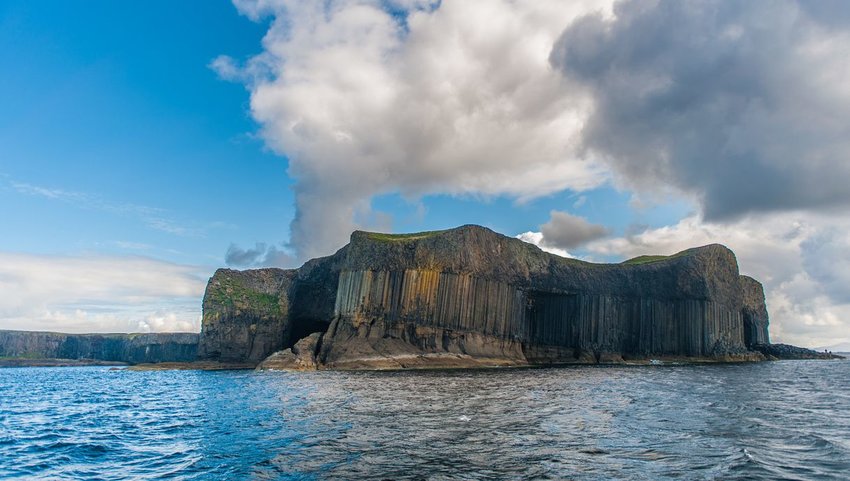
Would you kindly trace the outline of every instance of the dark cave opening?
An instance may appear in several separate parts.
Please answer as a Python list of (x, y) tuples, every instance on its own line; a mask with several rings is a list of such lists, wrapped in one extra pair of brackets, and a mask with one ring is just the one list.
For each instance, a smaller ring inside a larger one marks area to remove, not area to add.
[(577, 310), (577, 295), (540, 291), (527, 291), (526, 298), (525, 320), (528, 328), (528, 336), (531, 341), (556, 346), (572, 346), (574, 342), (573, 326), (575, 322)]

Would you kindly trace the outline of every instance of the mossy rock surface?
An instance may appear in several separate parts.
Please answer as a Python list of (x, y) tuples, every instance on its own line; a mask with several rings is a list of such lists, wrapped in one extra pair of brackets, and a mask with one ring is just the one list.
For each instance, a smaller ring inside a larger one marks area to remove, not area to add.
[(220, 269), (210, 281), (204, 298), (205, 310), (219, 312), (223, 310), (230, 311), (243, 311), (252, 313), (259, 316), (280, 316), (285, 314), (286, 302), (281, 297), (280, 287), (283, 281), (280, 277), (281, 269), (265, 269), (250, 271), (238, 271), (227, 269)]

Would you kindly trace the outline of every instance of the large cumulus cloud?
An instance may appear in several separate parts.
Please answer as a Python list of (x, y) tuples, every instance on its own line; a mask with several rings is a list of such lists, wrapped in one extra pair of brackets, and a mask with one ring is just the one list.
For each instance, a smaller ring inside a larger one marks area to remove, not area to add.
[(646, 191), (672, 187), (694, 197), (700, 204), (707, 220), (729, 219), (749, 212), (776, 211), (800, 208), (835, 208), (850, 205), (850, 85), (850, 2), (744, 1), (639, 0), (619, 2), (610, 18), (593, 15), (582, 18), (566, 29), (552, 51), (552, 64), (592, 94), (594, 107), (583, 133), (583, 146), (604, 156), (626, 186)]
[(430, 2), (331, 1), (313, 2), (263, 0), (236, 2), (241, 11), (255, 18), (270, 15), (273, 21), (264, 41), (264, 52), (240, 67), (232, 58), (220, 57), (211, 64), (223, 77), (245, 80), (251, 92), (251, 110), (268, 145), (289, 159), (289, 173), (295, 180), (297, 214), (291, 226), (291, 244), (302, 257), (328, 254), (346, 242), (350, 231), (369, 217), (370, 199), (378, 193), (397, 192), (413, 197), (430, 193), (510, 196), (524, 200), (568, 189), (583, 190), (600, 185), (607, 178), (601, 165), (577, 154), (580, 130), (589, 108), (585, 97), (571, 93), (571, 86), (548, 62), (553, 43), (572, 19), (604, 6), (604, 2), (575, 2), (445, 1), (438, 6)]

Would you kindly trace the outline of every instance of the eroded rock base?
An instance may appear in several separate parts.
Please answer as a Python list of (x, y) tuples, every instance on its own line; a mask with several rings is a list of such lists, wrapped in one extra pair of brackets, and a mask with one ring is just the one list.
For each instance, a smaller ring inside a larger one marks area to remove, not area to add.
[(317, 354), (322, 333), (316, 332), (300, 340), (291, 348), (276, 352), (271, 355), (264, 360), (257, 366), (256, 370), (314, 370), (318, 369)]
[(314, 370), (379, 370), (523, 367), (573, 365), (670, 365), (694, 363), (755, 362), (767, 360), (762, 353), (749, 351), (710, 357), (676, 356), (624, 356), (619, 353), (600, 352), (551, 346), (524, 346), (520, 343), (474, 333), (467, 333), (411, 325), (397, 326), (388, 333), (382, 323), (365, 324), (355, 328), (348, 324), (333, 323), (327, 333), (314, 333), (296, 343), (292, 348), (274, 353), (257, 366), (257, 370), (305, 371)]

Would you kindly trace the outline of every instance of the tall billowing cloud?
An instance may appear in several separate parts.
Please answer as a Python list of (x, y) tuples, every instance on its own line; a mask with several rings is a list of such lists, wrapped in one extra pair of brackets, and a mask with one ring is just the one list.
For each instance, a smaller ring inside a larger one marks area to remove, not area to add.
[(593, 111), (584, 130), (583, 146), (605, 158), (626, 186), (646, 191), (672, 186), (693, 197), (701, 204), (706, 220), (730, 219), (749, 212), (777, 211), (801, 208), (832, 208), (850, 205), (850, 44), (850, 2), (757, 1), (737, 2), (722, 1), (639, 0), (616, 3), (613, 16), (588, 15), (569, 26), (553, 48), (551, 63), (593, 96)]
[(272, 23), (263, 43), (265, 51), (240, 67), (229, 57), (220, 57), (211, 64), (222, 77), (244, 80), (251, 91), (251, 113), (262, 126), (262, 136), (270, 147), (289, 158), (289, 173), (295, 180), (297, 214), (291, 226), (291, 244), (302, 258), (327, 254), (344, 244), (358, 221), (369, 217), (370, 199), (376, 194), (396, 192), (413, 197), (430, 193), (510, 196), (524, 200), (568, 189), (583, 190), (600, 185), (607, 178), (600, 164), (578, 153), (581, 129), (590, 105), (548, 61), (557, 37), (574, 18), (606, 6), (597, 2), (563, 4), (559, 1), (513, 2), (505, 0), (422, 2), (257, 0), (235, 2), (242, 12), (253, 18), (272, 16)]

